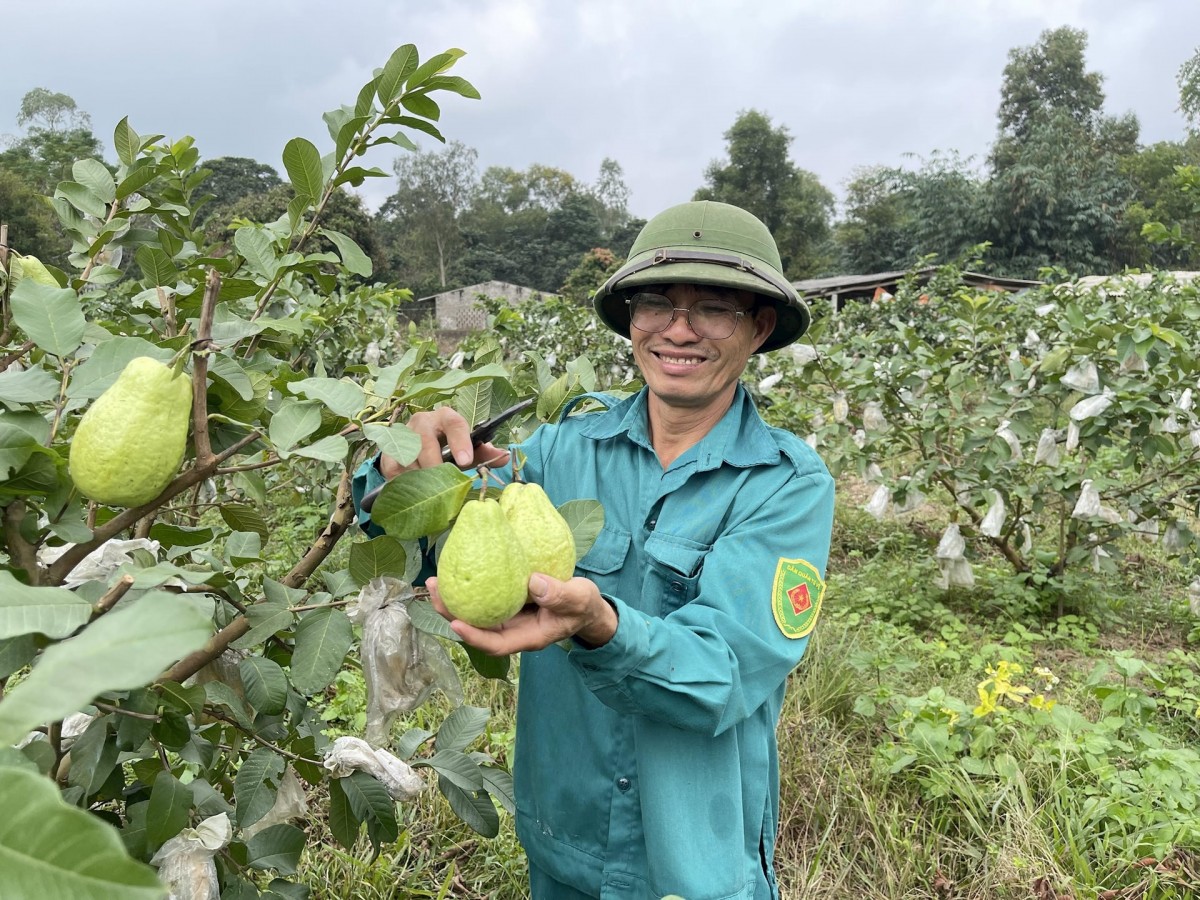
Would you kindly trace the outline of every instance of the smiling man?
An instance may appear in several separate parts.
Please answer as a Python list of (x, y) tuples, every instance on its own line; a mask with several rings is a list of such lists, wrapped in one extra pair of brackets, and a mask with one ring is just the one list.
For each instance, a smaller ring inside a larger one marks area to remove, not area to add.
[[(527, 607), (503, 625), (483, 630), (454, 619), (450, 625), (463, 639), (490, 654), (521, 653), (514, 771), (518, 834), (528, 854), (533, 900), (684, 897), (693, 900), (766, 900), (779, 896), (773, 866), (779, 806), (779, 768), (775, 735), (788, 677), (804, 652), (821, 606), (833, 513), (833, 481), (808, 444), (763, 422), (739, 379), (751, 355), (787, 346), (807, 330), (810, 313), (782, 274), (776, 244), (761, 221), (735, 206), (695, 201), (671, 208), (649, 221), (635, 242), (628, 261), (597, 293), (593, 303), (604, 324), (629, 339), (646, 388), (623, 400), (595, 394), (600, 411), (572, 412), (538, 429), (522, 446), (525, 479), (541, 484), (555, 504), (594, 497), (604, 506), (604, 528), (568, 582), (533, 574)], [(471, 451), (468, 423), (449, 408), (416, 415), (408, 424), (423, 437), (418, 465), (439, 465), (444, 442), (462, 466), (496, 456), (490, 444)], [(356, 498), (402, 469), (381, 456), (365, 465), (355, 484)], [(428, 579), (431, 598), (446, 618), (434, 578)]]

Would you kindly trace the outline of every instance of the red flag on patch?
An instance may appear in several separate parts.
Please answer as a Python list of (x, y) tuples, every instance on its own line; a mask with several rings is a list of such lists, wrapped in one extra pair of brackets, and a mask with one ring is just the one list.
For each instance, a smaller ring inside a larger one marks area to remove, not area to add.
[(809, 610), (812, 605), (810, 594), (807, 584), (801, 583), (788, 590), (787, 595), (791, 603), (793, 611), (797, 616)]

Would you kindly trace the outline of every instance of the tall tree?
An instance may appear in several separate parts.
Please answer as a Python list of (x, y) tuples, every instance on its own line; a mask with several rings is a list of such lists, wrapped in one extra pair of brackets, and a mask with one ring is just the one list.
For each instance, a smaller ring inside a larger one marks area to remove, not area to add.
[(1087, 40), (1085, 32), (1066, 27), (1044, 32), (1035, 46), (1011, 50), (1002, 85), (998, 137), (991, 154), (992, 177), (989, 186), (989, 221), (986, 236), (993, 244), (992, 259), (1007, 273), (1034, 276), (1040, 266), (1054, 265), (1076, 274), (1119, 268), (1123, 233), (1122, 216), (1132, 197), (1132, 184), (1123, 169), (1122, 159), (1136, 152), (1139, 126), (1133, 114), (1116, 117), (1103, 116), (1102, 76), (1086, 70), (1084, 55)]
[(588, 190), (599, 206), (599, 214), (604, 235), (610, 237), (617, 233), (629, 220), (628, 204), (630, 196), (630, 190), (625, 182), (622, 168), (616, 160), (606, 157), (601, 163), (599, 175)]
[(416, 289), (433, 281), (434, 286), (443, 289), (449, 285), (449, 271), (463, 247), (459, 218), (472, 202), (478, 189), (477, 151), (457, 141), (453, 141), (437, 152), (419, 151), (397, 159), (394, 165), (397, 182), (396, 190), (381, 207), (379, 217), (383, 225), (384, 235), (399, 266), (393, 273)]
[(1010, 49), (1003, 75), (999, 120), (1002, 135), (1023, 139), (1033, 126), (1035, 118), (1042, 116), (1044, 121), (1058, 114), (1065, 114), (1081, 127), (1088, 128), (1103, 106), (1102, 74), (1087, 71), (1084, 59), (1087, 37), (1084, 30), (1064, 26), (1042, 32), (1037, 43), (1031, 46)]
[(59, 182), (70, 178), (71, 167), (77, 159), (102, 158), (102, 145), (90, 129), (90, 118), (68, 95), (51, 92), (44, 88), (36, 88), (25, 94), (17, 115), (17, 125), (26, 129), (26, 134), (13, 141), (9, 148), (0, 153), (0, 169), (13, 173), (37, 193), (51, 195)]
[(1180, 93), (1180, 109), (1188, 123), (1190, 130), (1194, 133), (1200, 132), (1200, 47), (1198, 47), (1193, 56), (1183, 63), (1178, 72), (1177, 81)]
[(790, 160), (789, 151), (792, 138), (786, 126), (773, 127), (769, 116), (755, 110), (742, 111), (724, 136), (727, 143), (727, 159), (712, 162), (705, 171), (706, 186), (695, 192), (694, 199), (727, 202), (744, 208), (758, 216), (776, 237), (785, 273), (794, 278), (818, 272), (827, 264), (834, 198), (814, 174), (798, 167)]
[(270, 166), (249, 158), (239, 157), (220, 157), (204, 162), (204, 168), (210, 172), (204, 184), (204, 190), (212, 196), (209, 215), (223, 207), (227, 207), (248, 196), (266, 193), (284, 183), (277, 172)]
[(39, 87), (31, 90), (23, 96), (17, 118), (17, 124), (21, 127), (28, 127), (30, 131), (40, 131), (59, 132), (72, 129), (91, 130), (90, 114), (78, 108), (76, 101), (68, 95)]
[(66, 266), (69, 243), (56, 229), (57, 221), (50, 209), (38, 193), (14, 173), (0, 170), (0, 221), (8, 225), (8, 245), (22, 255), (31, 255), (61, 268)]

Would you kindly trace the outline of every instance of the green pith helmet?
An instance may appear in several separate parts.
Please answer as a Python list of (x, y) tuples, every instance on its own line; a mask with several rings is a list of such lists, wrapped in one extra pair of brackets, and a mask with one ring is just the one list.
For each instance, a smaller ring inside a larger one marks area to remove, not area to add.
[(609, 328), (626, 338), (630, 335), (630, 315), (626, 299), (634, 287), (674, 283), (701, 284), (747, 290), (771, 299), (778, 313), (775, 328), (757, 352), (766, 352), (791, 344), (807, 330), (811, 313), (782, 273), (778, 249), (767, 227), (757, 217), (738, 207), (714, 201), (695, 201), (674, 206), (653, 217), (643, 228), (631, 248), (628, 260), (593, 296), (594, 309)]

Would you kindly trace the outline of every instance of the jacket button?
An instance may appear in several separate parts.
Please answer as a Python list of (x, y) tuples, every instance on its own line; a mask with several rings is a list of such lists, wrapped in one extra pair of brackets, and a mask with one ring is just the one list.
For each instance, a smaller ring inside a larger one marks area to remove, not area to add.
[(678, 581), (673, 581), (670, 586), (673, 593), (681, 593), (684, 589), (684, 585)]
[(631, 786), (631, 782), (628, 778), (622, 777), (617, 780), (617, 787), (622, 792), (627, 792)]
[(648, 523), (648, 529), (653, 530), (656, 526), (657, 522), (657, 518), (651, 518)]

